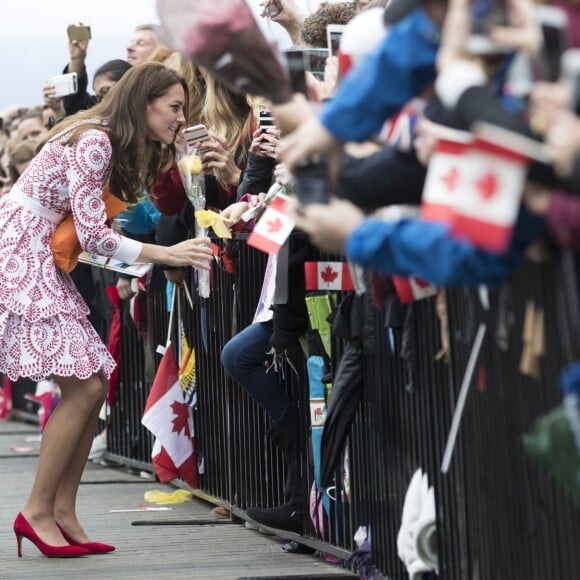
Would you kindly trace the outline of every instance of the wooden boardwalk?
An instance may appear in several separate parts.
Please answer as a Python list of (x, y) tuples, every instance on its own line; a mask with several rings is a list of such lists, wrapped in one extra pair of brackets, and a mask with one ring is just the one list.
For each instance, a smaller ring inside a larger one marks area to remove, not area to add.
[[(39, 446), (37, 427), (26, 423), (0, 421), (0, 579), (79, 579), (105, 578), (109, 580), (142, 579), (217, 579), (302, 577), (311, 579), (354, 576), (339, 566), (327, 563), (320, 557), (284, 553), (280, 543), (271, 537), (246, 528), (241, 524), (218, 518), (210, 512), (213, 506), (197, 499), (173, 506), (170, 511), (145, 511), (138, 508), (144, 501), (144, 492), (151, 490), (173, 492), (174, 488), (116, 467), (89, 463), (84, 475), (79, 497), (79, 516), (89, 534), (95, 539), (115, 544), (118, 550), (111, 554), (72, 559), (50, 559), (43, 557), (29, 541), (23, 539), (23, 559), (17, 558), (15, 537), (12, 530), (14, 517), (24, 503), (32, 482)], [(180, 525), (163, 525), (170, 521), (178, 521)], [(133, 509), (138, 511), (111, 511)]]

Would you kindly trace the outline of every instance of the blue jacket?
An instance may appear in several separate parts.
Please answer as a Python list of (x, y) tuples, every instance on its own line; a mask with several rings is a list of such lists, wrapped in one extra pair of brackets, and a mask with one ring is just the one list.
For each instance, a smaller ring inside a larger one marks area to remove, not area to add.
[(350, 72), (341, 83), (335, 97), (324, 108), (321, 115), (321, 121), (325, 128), (343, 141), (362, 141), (378, 132), (385, 121), (391, 117), (412, 98), (418, 95), (436, 79), (435, 62), (440, 40), (440, 31), (421, 8), (416, 10), (391, 28), (378, 50), (367, 57)]
[(348, 259), (387, 274), (405, 275), (416, 275), (437, 285), (444, 286), (460, 285), (465, 286), (475, 286), (481, 284), (494, 285), (506, 278), (523, 259), (525, 248), (546, 230), (544, 219), (529, 213), (522, 205), (515, 227), (510, 247), (504, 254), (495, 254), (477, 249), (467, 241), (450, 237), (448, 224), (425, 222), (418, 219), (409, 219), (390, 223), (371, 218), (365, 219), (348, 237), (345, 250)]
[(146, 196), (134, 206), (122, 212), (118, 215), (117, 220), (125, 231), (134, 235), (140, 235), (149, 233), (156, 230), (155, 228), (161, 214)]

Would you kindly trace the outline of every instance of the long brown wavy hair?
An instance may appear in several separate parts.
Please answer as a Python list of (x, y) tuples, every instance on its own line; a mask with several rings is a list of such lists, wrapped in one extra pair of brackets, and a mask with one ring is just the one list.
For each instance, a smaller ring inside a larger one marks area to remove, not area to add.
[(88, 110), (80, 112), (62, 121), (50, 132), (45, 141), (70, 129), (64, 145), (73, 145), (86, 130), (95, 129), (104, 131), (109, 135), (113, 151), (109, 184), (112, 193), (117, 197), (131, 203), (136, 203), (144, 190), (152, 192), (160, 168), (176, 155), (174, 146), (164, 146), (159, 142), (151, 140), (148, 135), (149, 129), (145, 112), (148, 104), (163, 96), (176, 84), (181, 84), (185, 94), (184, 117), (188, 118), (189, 89), (185, 80), (176, 73), (159, 63), (144, 63), (129, 70), (113, 87), (102, 102)]

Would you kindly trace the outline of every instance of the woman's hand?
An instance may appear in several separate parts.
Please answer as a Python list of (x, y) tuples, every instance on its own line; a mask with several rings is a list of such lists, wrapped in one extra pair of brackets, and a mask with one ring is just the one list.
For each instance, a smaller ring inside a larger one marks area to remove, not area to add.
[(229, 227), (231, 227), (240, 221), (242, 215), (251, 208), (256, 207), (265, 207), (264, 202), (266, 194), (261, 192), (259, 195), (252, 195), (250, 201), (242, 201), (234, 203), (224, 209), (220, 214), (225, 218), (231, 222), (225, 224)]
[[(69, 53), (70, 59), (69, 68), (69, 72), (76, 72), (81, 74), (85, 65), (88, 50), (89, 40), (69, 40)], [(79, 22), (79, 26), (83, 26), (83, 24)]]
[(120, 277), (117, 281), (116, 286), (117, 292), (120, 299), (124, 300), (132, 298), (135, 294), (131, 286), (131, 279), (125, 278)]
[(294, 44), (299, 44), (300, 40), (300, 29), (308, 13), (302, 9), (296, 0), (264, 0), (259, 4), (262, 8), (261, 17), (268, 17), (273, 21), (281, 25), (288, 33), (291, 39)]
[(437, 70), (440, 72), (445, 68), (455, 62), (467, 58), (465, 50), (465, 45), (471, 29), (471, 21), (469, 11), (469, 0), (450, 0), (447, 11), (441, 35), (441, 42), (437, 57)]
[(510, 0), (508, 4), (509, 8), (509, 16), (510, 26), (500, 27), (493, 27), (489, 33), (491, 40), (504, 47), (514, 50), (519, 50), (524, 52), (531, 56), (537, 55), (542, 47), (542, 32), (535, 15), (534, 3), (530, 0)]
[(187, 240), (166, 248), (167, 252), (164, 263), (170, 266), (193, 266), (197, 268), (208, 270), (210, 269), (210, 262), (213, 257), (209, 238), (196, 238)]
[(241, 171), (236, 165), (233, 154), (228, 148), (227, 141), (218, 135), (212, 134), (210, 139), (202, 144), (201, 155), (204, 173), (210, 173), (215, 170), (217, 174), (218, 179), (229, 185), (238, 185), (240, 179)]
[(54, 117), (58, 120), (62, 119), (66, 114), (62, 98), (55, 98), (51, 96), (54, 94), (55, 88), (52, 84), (43, 84), (43, 99), (45, 104), (53, 111)]
[(179, 268), (174, 270), (164, 270), (165, 279), (171, 282), (177, 286), (181, 286), (184, 282), (185, 278), (185, 268)]
[(344, 252), (344, 247), (348, 237), (364, 219), (364, 214), (358, 207), (348, 201), (334, 199), (328, 204), (310, 204), (296, 208), (294, 217), (298, 227), (308, 234), (312, 243), (325, 251), (339, 254)]
[(293, 95), (291, 100), (285, 103), (277, 105), (272, 105), (271, 110), (276, 122), (276, 126), (281, 130), (282, 136), (290, 133), (306, 122), (317, 118), (315, 109), (311, 103), (301, 94), (297, 93)]
[(252, 142), (249, 151), (254, 154), (263, 157), (267, 157), (276, 159), (278, 148), (280, 141), (280, 131), (275, 127), (259, 127), (254, 133)]
[(220, 215), (230, 222), (225, 224), (230, 227), (236, 223), (240, 221), (242, 214), (250, 208), (250, 204), (245, 201), (240, 201), (230, 205), (220, 212)]
[(290, 102), (272, 107), (272, 112), (276, 120), (276, 124), (285, 136), (280, 143), (279, 152), (279, 157), (291, 171), (300, 163), (307, 160), (314, 155), (326, 155), (328, 158), (330, 174), (335, 178), (340, 166), (340, 158), (342, 151), (342, 143), (332, 134), (326, 130), (320, 122), (312, 106), (303, 95), (295, 94)]

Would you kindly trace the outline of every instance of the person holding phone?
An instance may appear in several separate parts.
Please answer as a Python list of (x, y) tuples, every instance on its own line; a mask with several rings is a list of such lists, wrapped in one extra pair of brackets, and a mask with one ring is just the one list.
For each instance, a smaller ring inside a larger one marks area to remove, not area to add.
[(126, 60), (114, 59), (103, 64), (94, 72), (92, 87), (94, 95), (88, 93), (88, 76), (85, 64), (91, 35), (89, 26), (79, 25), (70, 25), (67, 30), (69, 41), (69, 63), (63, 68), (63, 74), (77, 73), (77, 91), (62, 98), (53, 98), (53, 87), (47, 82), (43, 87), (43, 95), (45, 103), (53, 112), (53, 124), (65, 117), (90, 108), (103, 99), (112, 87), (132, 66)]
[[(342, 81), (333, 99), (323, 107), (319, 116), (314, 117), (295, 127), (282, 141), (280, 149), (281, 156), (292, 171), (302, 160), (317, 154), (329, 155), (332, 159), (331, 166), (338, 164), (344, 141), (362, 142), (380, 131), (385, 121), (390, 118), (412, 98), (419, 95), (433, 84), (436, 76), (435, 62), (439, 47), (440, 31), (447, 7), (447, 0), (425, 0), (421, 2), (398, 0), (392, 0), (388, 6), (403, 5), (404, 10), (398, 16), (400, 20), (389, 25), (388, 32), (378, 48), (369, 55), (360, 66), (353, 68)], [(274, 107), (274, 116), (283, 115), (285, 105)], [(400, 56), (404, 54), (408, 56), (402, 64)]]
[(0, 202), (0, 371), (14, 381), (24, 376), (37, 380), (51, 376), (60, 385), (62, 398), (45, 427), (35, 479), (29, 497), (14, 523), (20, 557), (22, 538), (27, 538), (47, 557), (73, 557), (113, 551), (115, 546), (90, 541), (77, 518), (76, 501), (80, 481), (96, 428), (98, 415), (108, 389), (108, 378), (116, 365), (87, 317), (88, 309), (68, 274), (56, 268), (49, 241), (60, 223), (69, 213), (73, 214), (80, 244), (84, 250), (128, 263), (147, 262), (208, 269), (212, 255), (208, 239), (188, 240), (169, 247), (146, 244), (121, 236), (108, 226), (101, 192), (108, 181), (112, 194), (130, 203), (136, 202), (139, 192), (152, 188), (165, 157), (172, 154), (175, 137), (185, 122), (188, 87), (182, 78), (162, 65), (149, 63), (131, 69), (113, 89), (109, 98), (91, 109), (65, 120), (49, 134), (37, 156), (12, 188)]
[(241, 200), (246, 194), (257, 195), (268, 190), (272, 183), (272, 179), (274, 168), (276, 164), (277, 150), (280, 139), (279, 129), (273, 125), (269, 124), (271, 117), (267, 117), (262, 114), (269, 111), (260, 111), (260, 125), (253, 134), (253, 138), (249, 150), (247, 164), (240, 184), (237, 191), (237, 201)]
[(304, 20), (308, 14), (300, 5), (296, 0), (265, 0), (259, 4), (262, 8), (261, 16), (264, 18), (269, 18), (274, 22), (280, 24), (287, 32), (293, 44), (298, 45), (302, 42), (301, 35), (301, 27)]

